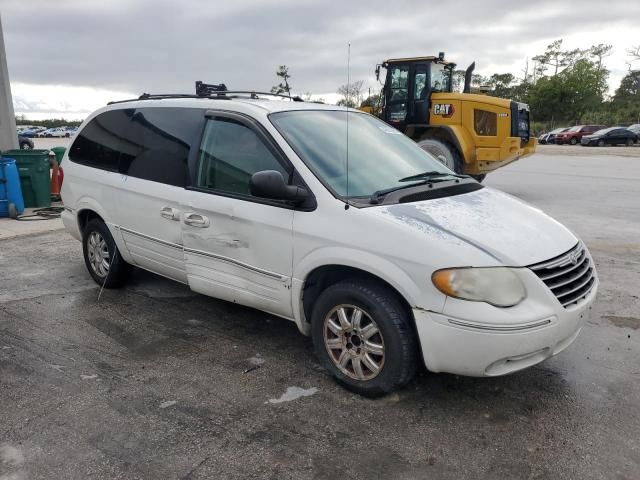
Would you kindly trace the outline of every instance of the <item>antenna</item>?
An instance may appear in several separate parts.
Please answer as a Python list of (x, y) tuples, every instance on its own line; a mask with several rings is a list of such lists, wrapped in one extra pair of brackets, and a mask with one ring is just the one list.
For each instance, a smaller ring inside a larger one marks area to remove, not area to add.
[(350, 43), (348, 43), (347, 70), (347, 97), (346, 106), (347, 110), (346, 115), (346, 193), (345, 210), (349, 210), (349, 113), (350, 89)]

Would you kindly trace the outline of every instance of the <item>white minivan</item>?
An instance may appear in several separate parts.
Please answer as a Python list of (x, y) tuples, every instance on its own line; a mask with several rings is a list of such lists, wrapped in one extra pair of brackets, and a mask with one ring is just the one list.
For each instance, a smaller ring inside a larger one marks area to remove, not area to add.
[(186, 284), (196, 292), (251, 307), (294, 321), (303, 334), (311, 335), (318, 358), (341, 384), (364, 395), (380, 395), (408, 383), (421, 360), (429, 371), (475, 376), (498, 376), (526, 368), (559, 353), (574, 341), (590, 312), (598, 283), (593, 261), (584, 244), (566, 228), (538, 210), (510, 196), (453, 173), (409, 139), (372, 115), (333, 106), (228, 93), (214, 96), (152, 96), (108, 105), (86, 118), (64, 159), (65, 179), (62, 188), (65, 228), (82, 243), (86, 267), (97, 283), (109, 289), (123, 285), (132, 265)]

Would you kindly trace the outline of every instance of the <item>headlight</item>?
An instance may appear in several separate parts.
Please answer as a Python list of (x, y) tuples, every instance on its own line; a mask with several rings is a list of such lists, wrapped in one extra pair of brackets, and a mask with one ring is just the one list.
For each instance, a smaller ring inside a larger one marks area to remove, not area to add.
[(473, 301), (482, 301), (498, 307), (509, 307), (519, 304), (526, 296), (526, 289), (517, 275), (508, 268), (502, 267), (490, 267), (488, 268), (459, 268), (439, 270), (433, 273), (432, 282), (444, 294), (456, 298)]

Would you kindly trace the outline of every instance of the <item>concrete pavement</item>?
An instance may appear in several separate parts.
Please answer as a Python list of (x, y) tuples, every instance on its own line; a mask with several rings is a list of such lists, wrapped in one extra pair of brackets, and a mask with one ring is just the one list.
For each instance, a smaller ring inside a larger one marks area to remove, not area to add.
[(310, 340), (300, 335), (293, 324), (247, 308), (194, 294), (184, 286), (138, 270), (123, 290), (100, 292), (84, 268), (80, 244), (61, 231), (0, 241), (0, 478), (131, 479), (277, 478), (512, 479), (518, 478), (637, 479), (640, 471), (640, 334), (638, 287), (640, 283), (640, 161), (636, 158), (592, 155), (585, 157), (538, 155), (522, 160), (489, 176), (486, 182), (538, 206), (574, 230), (587, 243), (597, 264), (601, 285), (594, 313), (575, 343), (563, 353), (535, 367), (506, 377), (479, 379), (423, 372), (401, 392), (374, 401), (342, 390), (316, 362)]

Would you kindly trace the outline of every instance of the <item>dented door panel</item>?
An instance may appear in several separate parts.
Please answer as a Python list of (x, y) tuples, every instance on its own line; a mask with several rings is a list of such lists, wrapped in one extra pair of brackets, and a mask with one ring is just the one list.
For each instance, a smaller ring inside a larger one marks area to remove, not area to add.
[(291, 295), (292, 243), (292, 232), (293, 210), (197, 191), (189, 191), (189, 203), (183, 207), (184, 216), (192, 213), (208, 219), (208, 226), (190, 225), (182, 221), (185, 260), (188, 283), (194, 291), (255, 308), (288, 318), (292, 318)]

